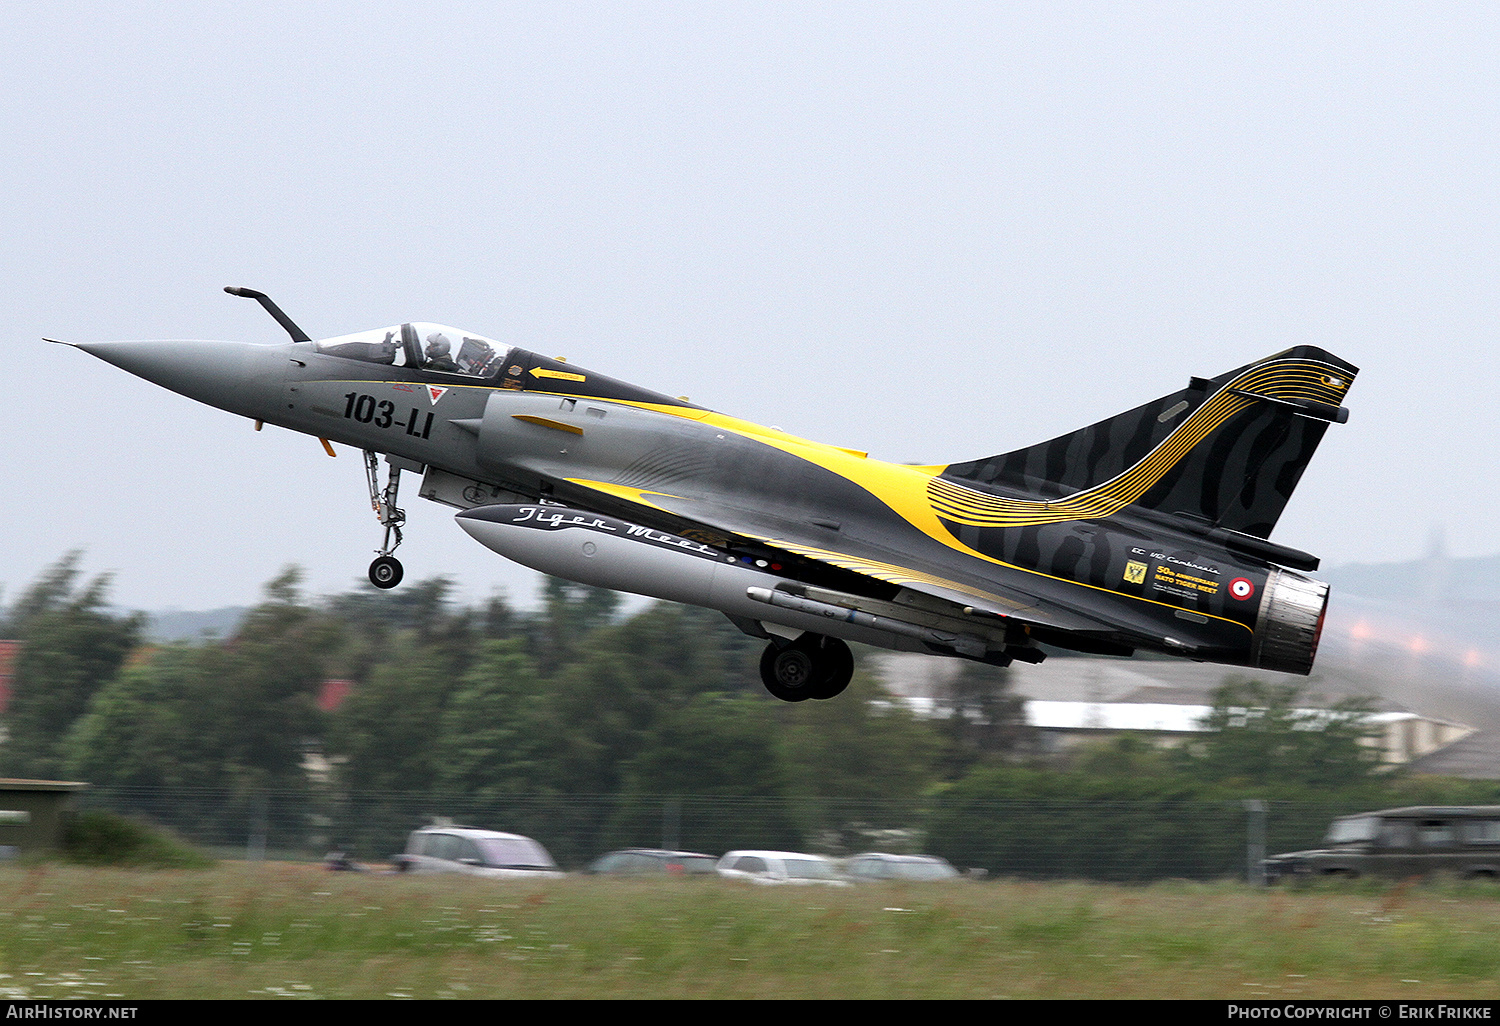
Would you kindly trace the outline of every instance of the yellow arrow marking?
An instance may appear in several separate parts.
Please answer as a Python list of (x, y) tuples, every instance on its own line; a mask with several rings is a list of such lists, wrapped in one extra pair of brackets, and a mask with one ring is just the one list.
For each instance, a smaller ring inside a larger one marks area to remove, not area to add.
[(560, 371), (544, 368), (532, 368), (529, 373), (538, 378), (548, 378), (581, 382), (586, 381), (586, 375), (569, 372)]

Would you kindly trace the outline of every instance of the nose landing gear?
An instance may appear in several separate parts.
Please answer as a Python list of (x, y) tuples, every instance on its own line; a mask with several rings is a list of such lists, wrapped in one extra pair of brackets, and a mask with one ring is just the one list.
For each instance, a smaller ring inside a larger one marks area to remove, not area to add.
[(843, 692), (851, 681), (854, 667), (852, 654), (846, 643), (839, 639), (807, 632), (793, 641), (774, 639), (767, 645), (760, 662), (760, 672), (764, 686), (775, 697), (786, 702), (799, 702), (810, 698), (822, 700), (832, 698)]
[(392, 463), (384, 490), (380, 488), (378, 477), (378, 455), (368, 449), (364, 453), (366, 474), (372, 507), (385, 531), (382, 546), (377, 551), (377, 558), (370, 564), (368, 575), (370, 581), (376, 588), (389, 589), (398, 586), (404, 575), (402, 564), (391, 554), (402, 542), (401, 528), (406, 520), (406, 512), (396, 506), (401, 469)]
[(387, 555), (378, 557), (371, 563), (368, 573), (369, 580), (377, 587), (383, 589), (390, 589), (396, 587), (404, 577), (404, 569), (399, 560)]

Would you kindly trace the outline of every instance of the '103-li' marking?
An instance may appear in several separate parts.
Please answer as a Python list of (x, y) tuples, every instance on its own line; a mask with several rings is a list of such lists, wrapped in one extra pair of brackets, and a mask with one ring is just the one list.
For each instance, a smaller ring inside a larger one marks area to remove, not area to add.
[(422, 411), (415, 407), (411, 408), (409, 417), (403, 422), (394, 421), (395, 404), (388, 400), (377, 400), (371, 395), (352, 392), (346, 394), (345, 418), (384, 429), (394, 426), (404, 428), (407, 435), (425, 439), (429, 437), (434, 417), (431, 411), (426, 412), (425, 420), (421, 420)]

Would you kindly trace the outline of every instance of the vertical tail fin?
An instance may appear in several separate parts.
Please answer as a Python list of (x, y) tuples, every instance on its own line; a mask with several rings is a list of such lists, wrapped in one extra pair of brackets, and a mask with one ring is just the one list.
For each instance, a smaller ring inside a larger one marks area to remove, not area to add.
[[(1348, 418), (1342, 402), (1359, 369), (1321, 349), (1301, 345), (1211, 379), (1193, 378), (1186, 388), (1072, 433), (1020, 450), (946, 468), (931, 493), (939, 515), (959, 523), (996, 527), (1106, 516), (1128, 505), (1189, 516), (1216, 526), (1264, 538), (1270, 534), (1329, 424)], [(1043, 501), (984, 498), (970, 489), (988, 484), (1001, 493), (1025, 492)]]

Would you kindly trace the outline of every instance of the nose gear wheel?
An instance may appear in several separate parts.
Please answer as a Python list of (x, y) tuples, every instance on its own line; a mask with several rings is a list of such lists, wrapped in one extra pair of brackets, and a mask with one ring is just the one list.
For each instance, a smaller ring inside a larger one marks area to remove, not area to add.
[(392, 463), (384, 490), (379, 487), (378, 454), (367, 449), (364, 454), (367, 483), (372, 507), (385, 531), (382, 546), (377, 551), (377, 558), (370, 564), (368, 575), (372, 584), (378, 588), (389, 589), (396, 587), (405, 575), (402, 565), (392, 554), (402, 541), (402, 527), (406, 520), (406, 512), (396, 506), (400, 481), (400, 469)]
[(383, 589), (390, 589), (399, 584), (405, 574), (401, 563), (393, 557), (387, 556), (382, 556), (376, 558), (371, 564), (368, 572), (369, 580), (377, 587)]

